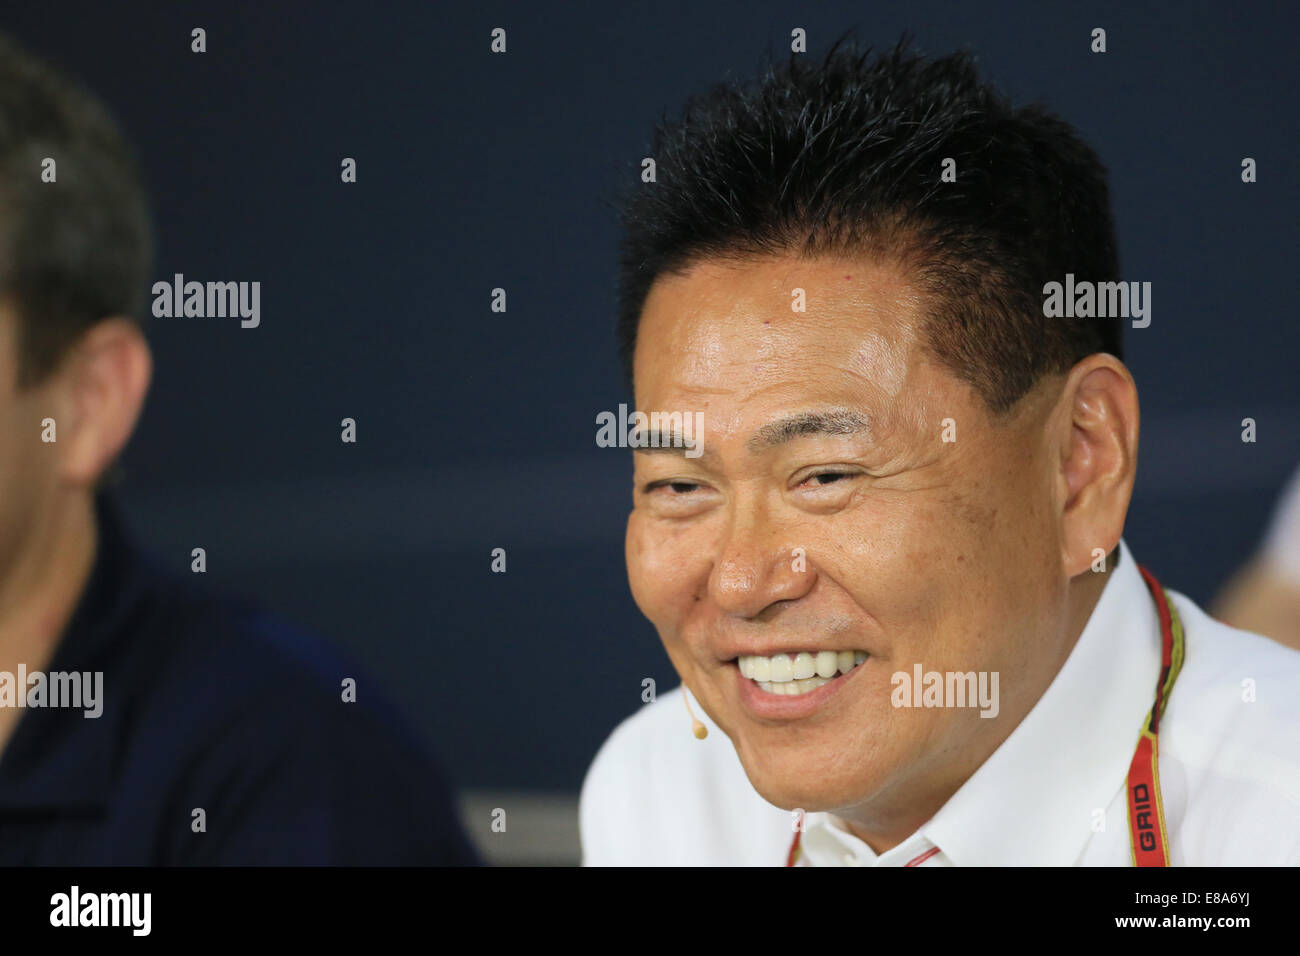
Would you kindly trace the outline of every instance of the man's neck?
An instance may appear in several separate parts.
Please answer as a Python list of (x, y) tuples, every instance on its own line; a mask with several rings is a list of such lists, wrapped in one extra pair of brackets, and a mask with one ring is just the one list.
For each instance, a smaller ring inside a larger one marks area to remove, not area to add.
[[(908, 792), (891, 801), (898, 812), (872, 812), (872, 823), (868, 828), (862, 820), (841, 815), (842, 823), (878, 855), (898, 846), (935, 815), (1014, 730), (1028, 713), (1028, 709), (1006, 732), (988, 741), (984, 750), (955, 773), (932, 775), (928, 780), (908, 785)], [(1111, 575), (1119, 554), (1117, 548), (1104, 573), (1085, 572), (1072, 580), (1069, 588), (1067, 638), (1060, 643), (1055, 663), (1033, 698), (1032, 709), (1068, 659), (1092, 614)]]
[[(20, 553), (5, 570), (0, 585), (0, 672), (16, 673), (19, 665), (24, 665), (28, 673), (43, 670), (50, 661), (85, 589), (93, 564), (99, 540), (93, 501), (88, 493), (71, 495), (59, 508), (49, 510), (32, 525), (22, 544)], [(0, 754), (12, 735), (22, 710), (0, 706)], [(26, 687), (14, 687), (15, 693), (26, 694)]]

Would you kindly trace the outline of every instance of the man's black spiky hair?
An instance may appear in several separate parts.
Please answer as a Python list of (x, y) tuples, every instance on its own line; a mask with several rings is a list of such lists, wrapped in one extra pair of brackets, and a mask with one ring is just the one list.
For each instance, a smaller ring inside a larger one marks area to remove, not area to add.
[[(1045, 373), (1064, 371), (1088, 354), (1101, 351), (1121, 356), (1118, 319), (1058, 319), (1043, 316), (1043, 285), (1073, 273), (1077, 281), (1117, 281), (1118, 262), (1105, 167), (1069, 125), (1039, 106), (1016, 108), (979, 77), (973, 57), (963, 52), (931, 60), (912, 51), (905, 36), (892, 51), (874, 57), (841, 37), (818, 63), (794, 53), (784, 65), (766, 64), (755, 84), (726, 83), (688, 101), (679, 119), (662, 121), (654, 132), (651, 154), (656, 160), (657, 182), (638, 184), (623, 202), (617, 338), (630, 385), (640, 315), (653, 281), (705, 258), (742, 259), (771, 255), (895, 257), (930, 303), (925, 331), (928, 348), (950, 371), (973, 386), (995, 413), (1007, 410)], [(945, 159), (956, 161), (956, 182), (941, 181)]]

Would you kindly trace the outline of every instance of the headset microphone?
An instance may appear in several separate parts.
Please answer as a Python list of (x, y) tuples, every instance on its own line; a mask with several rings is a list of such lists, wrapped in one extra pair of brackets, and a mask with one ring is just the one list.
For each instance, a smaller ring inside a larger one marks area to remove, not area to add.
[(687, 695), (685, 683), (683, 681), (682, 688), (683, 699), (692, 721), (692, 728), (694, 735), (697, 739), (702, 740), (706, 738), (708, 734), (708, 730), (706, 726), (696, 718), (693, 712)]

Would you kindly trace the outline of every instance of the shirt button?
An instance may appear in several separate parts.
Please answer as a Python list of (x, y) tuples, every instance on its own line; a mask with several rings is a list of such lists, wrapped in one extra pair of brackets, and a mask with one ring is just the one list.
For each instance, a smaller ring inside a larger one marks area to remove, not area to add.
[(849, 866), (859, 867), (862, 865), (854, 853), (846, 853), (844, 856), (844, 865)]

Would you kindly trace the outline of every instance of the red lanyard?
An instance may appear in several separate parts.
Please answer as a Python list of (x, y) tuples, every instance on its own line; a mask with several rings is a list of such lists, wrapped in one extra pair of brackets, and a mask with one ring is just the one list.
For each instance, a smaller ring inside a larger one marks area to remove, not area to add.
[(1127, 783), (1131, 854), (1135, 866), (1169, 866), (1169, 845), (1159, 784), (1158, 763), (1158, 733), (1160, 720), (1184, 659), (1185, 649), (1184, 634), (1180, 619), (1171, 599), (1148, 570), (1139, 565), (1139, 569), (1156, 604), (1160, 620), (1162, 643), (1161, 671), (1157, 683), (1155, 700), (1141, 729), (1138, 745), (1130, 766)]
[[(1153, 705), (1142, 725), (1138, 744), (1127, 777), (1127, 798), (1130, 833), (1131, 856), (1135, 866), (1169, 866), (1168, 840), (1159, 785), (1158, 762), (1158, 740), (1159, 722), (1183, 662), (1185, 651), (1184, 633), (1177, 611), (1167, 594), (1148, 570), (1139, 564), (1139, 570), (1156, 604), (1161, 627), (1162, 661)], [(793, 867), (802, 854), (801, 837), (803, 822), (801, 818), (787, 856), (786, 867)], [(916, 865), (938, 852), (936, 847), (906, 865)]]

